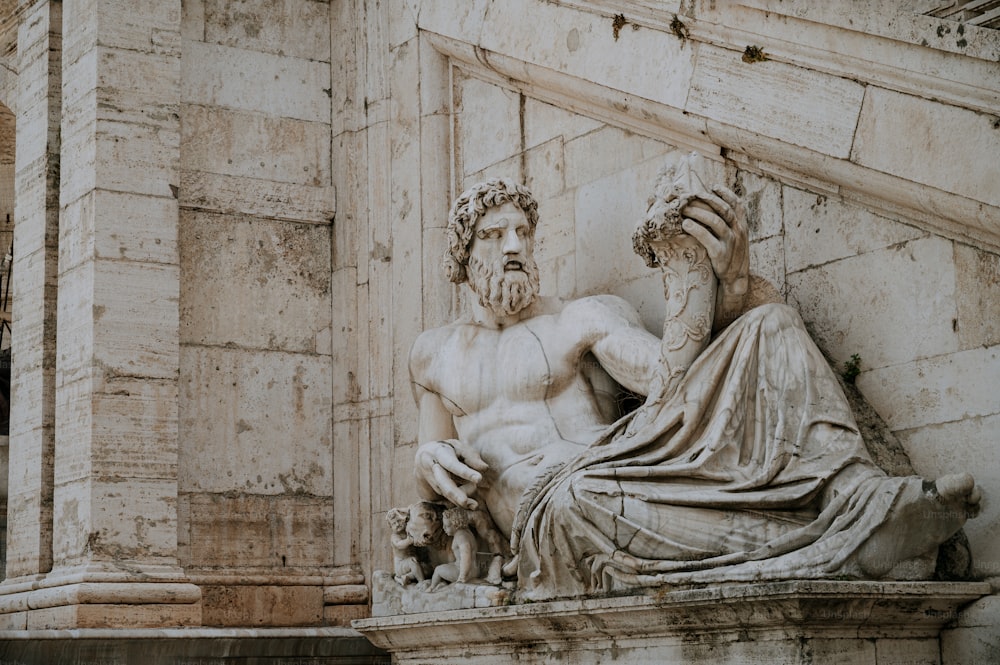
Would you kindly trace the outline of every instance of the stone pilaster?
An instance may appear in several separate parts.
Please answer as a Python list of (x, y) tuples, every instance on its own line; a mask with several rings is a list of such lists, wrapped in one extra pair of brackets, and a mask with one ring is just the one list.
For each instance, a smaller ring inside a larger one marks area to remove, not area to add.
[(55, 376), (55, 450), (52, 480), (52, 571), (42, 580), (8, 600), (25, 608), (27, 628), (193, 625), (201, 621), (200, 590), (185, 580), (177, 562), (177, 426), (179, 265), (177, 251), (180, 121), (180, 1), (69, 0), (63, 3), (63, 70), (59, 202), (57, 342)]
[(58, 211), (61, 92), (61, 3), (43, 0), (24, 10), (18, 34), (19, 72), (16, 103), (17, 113), (15, 240), (13, 325), (16, 333), (12, 340), (12, 393), (6, 582), (0, 589), (14, 589), (50, 570), (52, 563), (52, 516), (55, 390), (55, 326), (58, 238)]

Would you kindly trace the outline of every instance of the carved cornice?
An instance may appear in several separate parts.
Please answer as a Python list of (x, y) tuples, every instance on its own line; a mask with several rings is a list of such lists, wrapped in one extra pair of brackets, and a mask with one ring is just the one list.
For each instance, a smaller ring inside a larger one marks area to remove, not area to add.
[[(586, 116), (675, 145), (695, 149), (712, 158), (723, 155), (747, 168), (774, 175), (787, 182), (853, 200), (941, 235), (1000, 250), (1000, 207), (930, 182), (918, 182), (855, 162), (848, 152), (830, 150), (800, 141), (797, 145), (731, 120), (698, 111), (683, 99), (651, 100), (615, 83), (594, 82), (601, 79), (563, 65), (564, 60), (510, 49), (498, 50), (482, 47), (485, 38), (489, 44), (517, 43), (494, 36), (499, 21), (492, 21), (479, 40), (479, 31), (465, 24), (459, 29), (439, 21), (440, 12), (421, 12), (421, 29), (429, 44), (468, 74)], [(869, 85), (923, 97), (931, 96), (959, 107), (1000, 112), (1000, 74), (992, 62), (992, 72), (977, 80), (978, 67), (991, 64), (963, 57), (959, 69), (964, 76), (951, 79), (926, 77), (921, 68), (933, 68), (932, 48), (916, 60), (917, 69), (874, 64), (859, 55), (836, 53), (787, 41), (767, 41), (767, 57), (794, 65), (804, 72), (823, 72), (856, 82), (866, 91)], [(713, 48), (741, 51), (755, 34), (714, 24), (691, 22), (688, 39)], [(660, 31), (669, 30), (670, 14), (642, 26)], [(957, 56), (937, 54), (951, 68)], [(579, 9), (557, 9), (580, 14)], [(863, 35), (876, 42), (884, 38)], [(622, 43), (630, 37), (622, 32)]]

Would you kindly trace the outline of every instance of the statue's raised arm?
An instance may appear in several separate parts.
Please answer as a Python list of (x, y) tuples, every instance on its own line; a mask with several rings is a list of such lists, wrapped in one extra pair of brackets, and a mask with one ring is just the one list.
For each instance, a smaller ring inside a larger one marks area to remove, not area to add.
[(660, 172), (644, 219), (633, 235), (633, 246), (649, 267), (659, 267), (662, 272), (666, 309), (661, 348), (661, 384), (655, 392), (664, 397), (672, 393), (694, 360), (708, 344), (712, 331), (725, 327), (742, 311), (749, 283), (749, 257), (745, 213), (743, 206), (731, 191), (723, 187), (708, 188), (704, 183), (704, 165), (700, 155), (674, 153)]

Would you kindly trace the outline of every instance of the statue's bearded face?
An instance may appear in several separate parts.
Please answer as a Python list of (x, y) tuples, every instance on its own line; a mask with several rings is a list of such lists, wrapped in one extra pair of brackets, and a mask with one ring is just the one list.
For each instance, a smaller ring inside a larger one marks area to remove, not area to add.
[(539, 289), (539, 274), (537, 265), (533, 257), (533, 231), (524, 213), (513, 203), (508, 203), (489, 209), (479, 218), (470, 248), (468, 263), (468, 280), (481, 305), (500, 315), (513, 315), (527, 307), (535, 300)]

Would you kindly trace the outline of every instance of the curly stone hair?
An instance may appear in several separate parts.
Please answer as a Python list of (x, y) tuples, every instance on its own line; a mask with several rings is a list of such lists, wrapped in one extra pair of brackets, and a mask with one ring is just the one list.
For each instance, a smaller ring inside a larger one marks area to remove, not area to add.
[(488, 208), (495, 207), (511, 202), (524, 212), (533, 233), (538, 221), (537, 201), (527, 188), (507, 178), (491, 178), (468, 189), (457, 198), (451, 209), (446, 234), (448, 245), (444, 259), (445, 274), (451, 282), (460, 283), (467, 281), (467, 263), (477, 221)]

